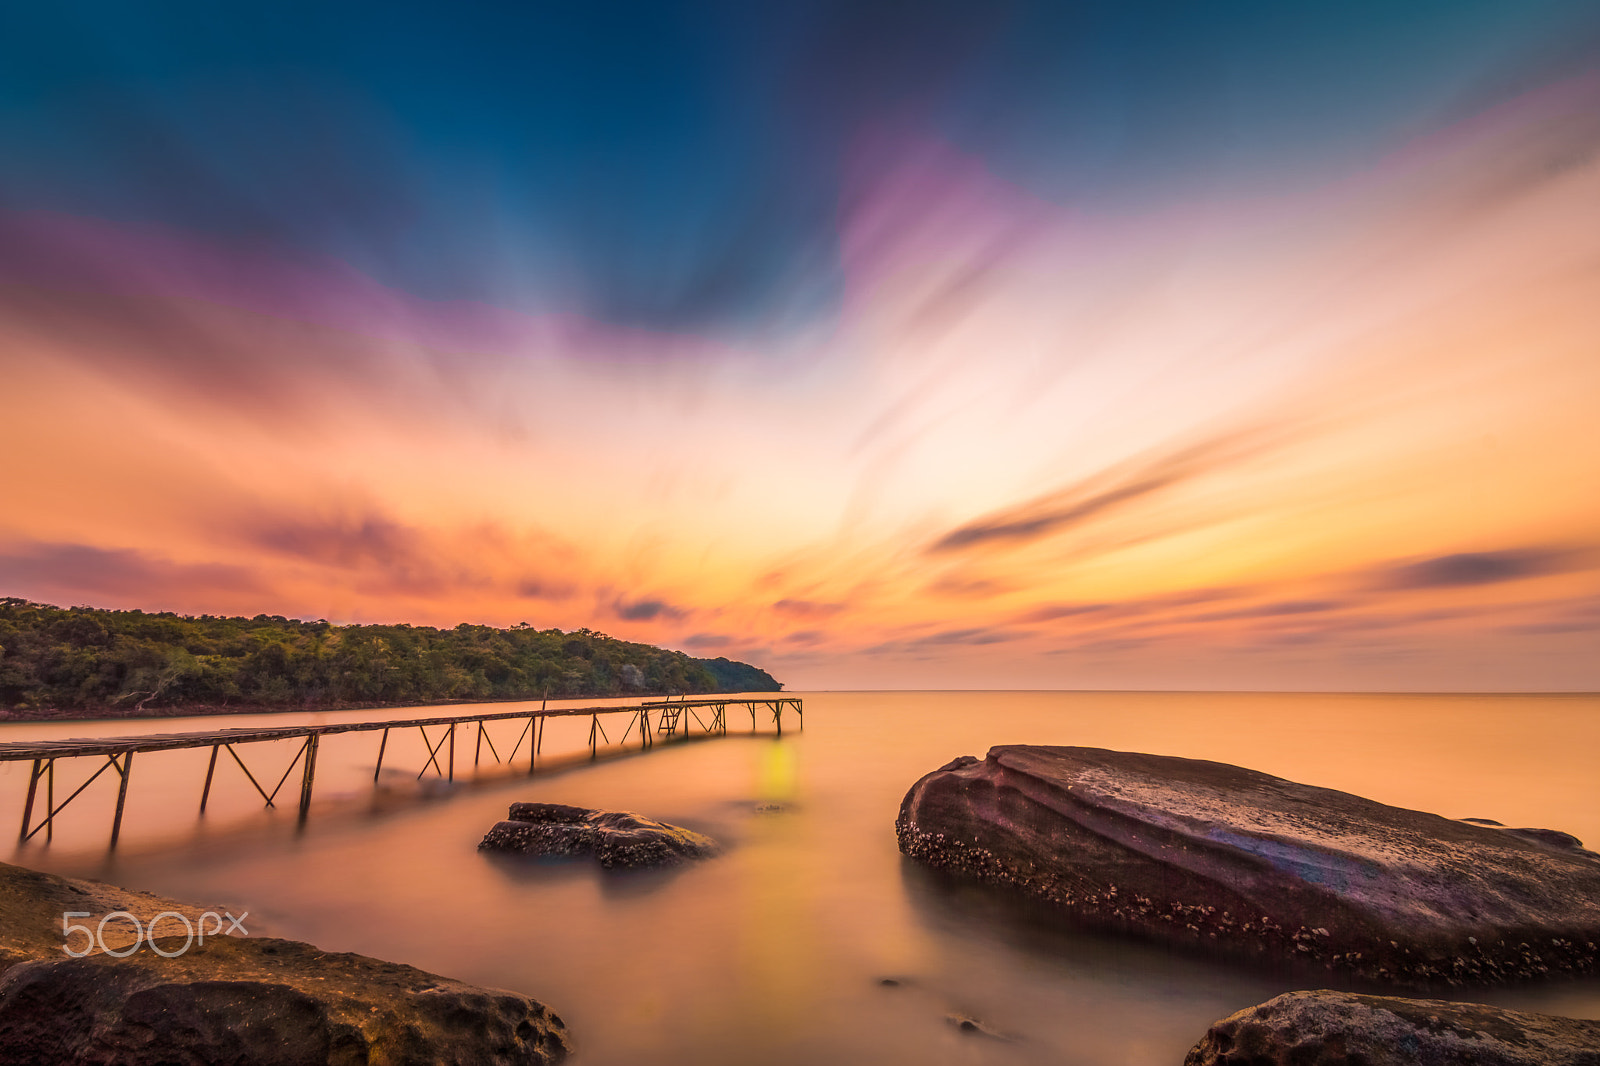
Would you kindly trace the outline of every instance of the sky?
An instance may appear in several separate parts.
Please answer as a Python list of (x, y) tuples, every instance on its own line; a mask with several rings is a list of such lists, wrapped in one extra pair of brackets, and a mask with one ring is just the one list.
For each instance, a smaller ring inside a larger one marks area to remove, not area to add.
[(61, 3), (0, 12), (0, 593), (54, 604), (451, 626), (462, 622), (591, 630), (763, 666), (792, 688), (1039, 688), (1600, 691), (1600, 9), (1586, 0), (1244, 3), (975, 0), (538, 4)]

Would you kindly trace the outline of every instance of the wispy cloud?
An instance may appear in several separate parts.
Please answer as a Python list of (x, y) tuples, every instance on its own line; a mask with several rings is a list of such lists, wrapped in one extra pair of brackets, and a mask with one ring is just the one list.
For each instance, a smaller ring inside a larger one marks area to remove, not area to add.
[(827, 618), (838, 614), (845, 609), (845, 604), (834, 602), (822, 602), (803, 599), (785, 598), (774, 602), (771, 607), (779, 613), (798, 618)]
[(942, 631), (913, 639), (910, 644), (918, 646), (955, 645), (973, 645), (978, 646), (1001, 643), (1022, 639), (1030, 634), (1025, 631), (988, 627), (972, 627)]
[(184, 563), (139, 551), (69, 543), (17, 544), (0, 550), (0, 582), (10, 593), (45, 599), (56, 597), (82, 597), (100, 606), (108, 599), (129, 607), (181, 603), (194, 596), (252, 594), (260, 597), (269, 587), (262, 574), (253, 567), (213, 563)]
[(385, 567), (411, 563), (421, 554), (423, 539), (419, 531), (378, 515), (366, 514), (344, 521), (333, 520), (315, 521), (300, 518), (251, 530), (248, 535), (259, 546), (271, 551), (315, 562), (348, 567), (369, 561)]
[(715, 649), (726, 648), (736, 643), (736, 638), (728, 634), (702, 632), (689, 635), (681, 641), (683, 646), (695, 649)]
[(618, 618), (630, 621), (651, 621), (659, 619), (677, 620), (683, 618), (689, 613), (686, 609), (675, 606), (659, 599), (645, 599), (631, 602), (616, 601), (612, 608)]
[(1571, 549), (1530, 547), (1517, 549), (1449, 554), (1384, 568), (1375, 575), (1380, 586), (1395, 589), (1425, 589), (1459, 587), (1505, 583), (1543, 575), (1587, 568), (1585, 554)]
[(960, 526), (936, 539), (927, 549), (931, 554), (952, 553), (975, 549), (1013, 547), (1069, 532), (1109, 513), (1176, 488), (1259, 455), (1284, 442), (1284, 434), (1256, 430), (1224, 433), (1174, 451), (1132, 460), (1055, 491)]
[(1329, 600), (1293, 600), (1260, 604), (1233, 610), (1205, 613), (1194, 617), (1196, 621), (1215, 621), (1241, 619), (1291, 617), (1325, 613), (1338, 610), (1348, 605), (1345, 601)]
[(550, 538), (526, 533), (514, 536), (491, 526), (452, 528), (405, 523), (371, 508), (353, 507), (326, 513), (258, 510), (233, 521), (233, 533), (242, 544), (334, 577), (368, 594), (403, 594), (439, 597), (470, 591), (492, 594), (501, 588), (522, 599), (558, 601), (570, 599), (579, 587), (561, 567), (571, 562), (573, 551)]
[(1021, 621), (1035, 623), (1052, 621), (1065, 618), (1074, 618), (1103, 613), (1114, 609), (1114, 605), (1107, 603), (1088, 603), (1084, 604), (1052, 604), (1032, 609), (1021, 615)]

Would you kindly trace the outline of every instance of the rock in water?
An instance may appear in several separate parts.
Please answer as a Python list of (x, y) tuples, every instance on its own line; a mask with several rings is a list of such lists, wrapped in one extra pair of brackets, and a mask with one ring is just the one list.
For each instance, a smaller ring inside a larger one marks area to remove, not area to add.
[(1078, 747), (998, 746), (983, 761), (966, 755), (921, 779), (907, 792), (896, 825), (901, 851), (930, 865), (1015, 887), (1096, 923), (1207, 943), (1238, 945), (1382, 980), (1459, 984), (1594, 970), (1600, 938), (1600, 855), (1517, 833), (1414, 811), (1221, 763)]
[(1347, 1066), (1352, 1063), (1381, 1066), (1591, 1066), (1600, 1062), (1600, 1022), (1501, 1009), (1479, 1004), (1360, 995), (1329, 991), (1290, 992), (1216, 1022), (1187, 1055), (1184, 1066)]
[[(390, 1066), (531, 1066), (562, 1061), (569, 1048), (559, 1017), (525, 996), (462, 984), (409, 967), (352, 954), (323, 953), (309, 944), (258, 937), (219, 937), (169, 960), (145, 951), (125, 959), (104, 955), (31, 961), (12, 966), (0, 979), (0, 1061), (134, 1066), (163, 1064), (281, 1066), (384, 1063)], [(182, 946), (182, 937), (158, 942), (171, 952)]]
[(510, 806), (509, 820), (497, 823), (481, 841), (479, 848), (543, 855), (594, 855), (605, 868), (675, 865), (715, 854), (719, 849), (715, 841), (691, 830), (625, 812), (612, 812), (548, 803), (515, 803)]

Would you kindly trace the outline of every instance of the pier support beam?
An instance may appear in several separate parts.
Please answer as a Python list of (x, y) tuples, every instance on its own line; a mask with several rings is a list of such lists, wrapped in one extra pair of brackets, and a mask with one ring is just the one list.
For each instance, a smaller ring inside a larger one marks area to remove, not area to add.
[(307, 740), (304, 756), (303, 776), (299, 812), (300, 823), (305, 824), (311, 800), (319, 738), (319, 734), (311, 734)]
[[(115, 848), (120, 835), (120, 827), (122, 822), (129, 779), (131, 775), (131, 763), (134, 752), (130, 750), (124, 753), (122, 765), (117, 768), (121, 778), (112, 827), (110, 842), (110, 847)], [(115, 761), (113, 756), (113, 766)]]
[(448, 732), (441, 734), (437, 742), (432, 741), (427, 735), (425, 726), (418, 726), (428, 750), (428, 758), (416, 777), (420, 780), (425, 773), (429, 765), (432, 765), (436, 772), (441, 778), (445, 776), (445, 772), (437, 760), (437, 755), (443, 747), (448, 736)]
[(210, 756), (200, 804), (200, 813), (205, 814), (210, 790), (219, 753), (220, 745), (213, 745)]
[(389, 733), (389, 728), (384, 728), (382, 735), (374, 775), (374, 783), (377, 784), (378, 782)]
[(38, 782), (41, 772), (41, 765), (43, 760), (35, 758), (32, 762), (30, 778), (26, 797), (20, 837), (23, 842), (28, 839), (32, 812), (35, 800)]

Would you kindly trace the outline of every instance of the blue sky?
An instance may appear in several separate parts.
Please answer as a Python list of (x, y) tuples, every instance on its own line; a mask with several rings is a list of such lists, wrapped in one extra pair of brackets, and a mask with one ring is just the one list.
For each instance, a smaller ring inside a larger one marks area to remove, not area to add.
[(1337, 177), (1399, 142), (1594, 62), (1600, 8), (1571, 0), (1333, 3), (972, 2), (838, 3), (368, 4), (58, 3), (9, 6), (0, 38), (0, 203), (13, 210), (46, 208), (120, 221), (146, 221), (343, 260), (383, 282), (429, 298), (481, 300), (522, 309), (576, 306), (605, 320), (666, 328), (755, 332), (830, 314), (837, 293), (835, 223), (861, 137), (886, 131), (944, 139), (1038, 196), (1091, 211), (1143, 210), (1167, 198), (1244, 196)]

